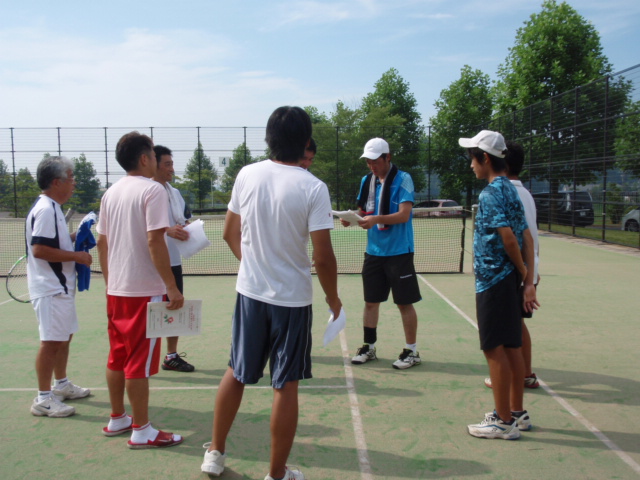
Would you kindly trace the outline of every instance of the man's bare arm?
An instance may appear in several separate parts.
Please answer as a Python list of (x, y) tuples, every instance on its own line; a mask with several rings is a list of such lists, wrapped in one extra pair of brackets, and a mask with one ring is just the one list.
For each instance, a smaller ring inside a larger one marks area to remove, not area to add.
[(153, 262), (156, 269), (160, 275), (167, 289), (167, 295), (169, 299), (168, 309), (178, 309), (182, 307), (184, 303), (184, 298), (177, 287), (173, 273), (171, 269), (169, 254), (164, 235), (166, 230), (164, 228), (147, 232), (148, 248)]
[(105, 284), (105, 288), (109, 287), (108, 286), (108, 241), (106, 235), (99, 234), (97, 241), (98, 255), (100, 267), (102, 272)]
[(235, 257), (240, 261), (242, 257), (241, 248), (241, 216), (229, 210), (227, 210), (223, 231), (223, 238), (230, 248)]
[(337, 263), (332, 246), (330, 234), (330, 230), (318, 230), (310, 233), (310, 235), (313, 246), (313, 261), (320, 284), (325, 294), (327, 302), (336, 319), (339, 314), (342, 307), (342, 303), (338, 295), (337, 280)]

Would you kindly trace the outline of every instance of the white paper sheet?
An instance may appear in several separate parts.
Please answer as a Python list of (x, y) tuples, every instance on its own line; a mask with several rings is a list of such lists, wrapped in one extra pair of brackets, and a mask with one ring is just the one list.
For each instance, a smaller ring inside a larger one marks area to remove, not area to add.
[(329, 319), (327, 327), (324, 334), (324, 342), (323, 346), (327, 346), (346, 326), (346, 314), (343, 307), (341, 309), (338, 318), (334, 320), (334, 314), (332, 313)]
[(349, 226), (358, 225), (358, 222), (364, 219), (355, 212), (351, 210), (345, 211), (338, 211), (332, 210), (332, 214), (339, 217), (343, 220), (350, 222)]
[(189, 232), (189, 239), (185, 241), (180, 241), (174, 242), (183, 258), (187, 259), (194, 255), (205, 248), (211, 245), (211, 243), (206, 236), (203, 225), (205, 224), (202, 220), (198, 219), (183, 228), (185, 231)]
[(183, 308), (176, 310), (168, 310), (166, 307), (169, 302), (151, 302), (147, 304), (147, 321), (146, 338), (152, 338), (195, 335), (201, 334), (201, 322), (202, 300), (185, 300)]

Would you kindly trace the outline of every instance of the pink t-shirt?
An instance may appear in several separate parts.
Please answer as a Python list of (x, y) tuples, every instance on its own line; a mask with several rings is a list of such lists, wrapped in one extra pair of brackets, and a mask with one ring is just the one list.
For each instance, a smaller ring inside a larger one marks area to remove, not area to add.
[(108, 253), (108, 280), (107, 291), (109, 295), (129, 297), (140, 297), (162, 295), (166, 293), (166, 287), (152, 261), (148, 246), (147, 232), (169, 227), (167, 194), (162, 185), (148, 178), (140, 176), (126, 176), (118, 181), (109, 188), (102, 198), (97, 232), (107, 237)]

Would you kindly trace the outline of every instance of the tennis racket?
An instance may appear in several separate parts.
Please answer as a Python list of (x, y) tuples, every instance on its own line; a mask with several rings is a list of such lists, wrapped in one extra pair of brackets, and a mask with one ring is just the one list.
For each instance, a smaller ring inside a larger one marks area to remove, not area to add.
[(6, 289), (9, 295), (15, 300), (22, 303), (29, 303), (30, 301), (27, 278), (27, 256), (24, 255), (12, 266), (6, 278)]
[[(30, 299), (27, 276), (27, 255), (24, 255), (12, 266), (6, 278), (6, 289), (9, 295), (15, 300), (22, 303), (30, 303)], [(75, 213), (75, 209), (69, 208), (65, 216), (65, 222), (68, 223), (71, 218)]]

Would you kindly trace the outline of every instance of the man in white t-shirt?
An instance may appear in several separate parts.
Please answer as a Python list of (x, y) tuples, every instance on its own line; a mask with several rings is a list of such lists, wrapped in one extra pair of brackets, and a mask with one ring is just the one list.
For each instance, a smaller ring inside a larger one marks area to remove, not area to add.
[[(159, 368), (160, 342), (158, 338), (146, 338), (146, 319), (147, 303), (161, 301), (166, 293), (169, 301), (167, 309), (177, 309), (183, 307), (184, 299), (177, 286), (170, 267), (169, 255), (165, 239), (165, 231), (170, 226), (167, 213), (168, 201), (166, 190), (152, 179), (157, 167), (152, 140), (147, 136), (133, 131), (120, 139), (116, 147), (116, 158), (127, 174), (110, 187), (102, 197), (99, 222), (97, 227), (99, 260), (107, 288), (107, 308), (110, 349), (106, 373), (112, 412), (108, 425), (102, 429), (105, 436), (113, 436), (133, 431), (127, 447), (134, 449), (169, 447), (181, 443), (183, 438), (179, 435), (157, 430), (150, 424), (148, 415), (149, 377), (157, 373)], [(132, 417), (126, 414), (124, 403), (125, 389), (132, 407)]]
[[(75, 306), (76, 263), (91, 266), (92, 258), (88, 252), (75, 252), (72, 243), (75, 239), (75, 234), (69, 234), (61, 206), (70, 199), (75, 188), (72, 162), (64, 157), (46, 157), (39, 164), (37, 170), (37, 181), (42, 193), (31, 209), (26, 220), (27, 274), (30, 297), (38, 320), (41, 344), (36, 359), (36, 371), (40, 390), (31, 407), (31, 413), (36, 416), (65, 417), (75, 414), (75, 408), (64, 404), (61, 400), (83, 398), (90, 394), (90, 390), (73, 384), (67, 377), (67, 366), (70, 342), (74, 333), (78, 331), (78, 322)], [(54, 386), (50, 387), (53, 374)]]
[(280, 107), (273, 112), (267, 124), (266, 140), (273, 159), (244, 166), (236, 178), (226, 216), (223, 237), (240, 263), (236, 286), (237, 296), (233, 319), (231, 352), (229, 366), (220, 384), (215, 401), (212, 440), (201, 467), (202, 472), (219, 476), (224, 470), (226, 439), (240, 405), (245, 384), (255, 384), (262, 377), (265, 366), (269, 362), (273, 390), (270, 473), (264, 479), (304, 480), (304, 475), (296, 469), (286, 468), (286, 462), (294, 440), (298, 418), (298, 380), (311, 378), (311, 356), (312, 290), (311, 263), (307, 250), (309, 237), (313, 246), (313, 262), (327, 302), (336, 319), (343, 307), (337, 292), (337, 266), (330, 235), (333, 223), (329, 193), (325, 184), (299, 166), (310, 140), (312, 128), (308, 114), (299, 107)]
[[(183, 286), (182, 259), (176, 242), (185, 241), (189, 239), (189, 232), (184, 229), (191, 217), (191, 213), (179, 191), (170, 185), (175, 173), (173, 165), (172, 151), (167, 147), (160, 145), (155, 145), (154, 150), (157, 162), (157, 170), (153, 178), (167, 190), (169, 205), (168, 210), (170, 226), (166, 231), (166, 239), (170, 257), (171, 268), (180, 292), (184, 295)], [(186, 354), (177, 354), (177, 348), (179, 337), (167, 337), (167, 353), (162, 361), (161, 368), (167, 370), (186, 372), (193, 372), (196, 368), (185, 360)]]

